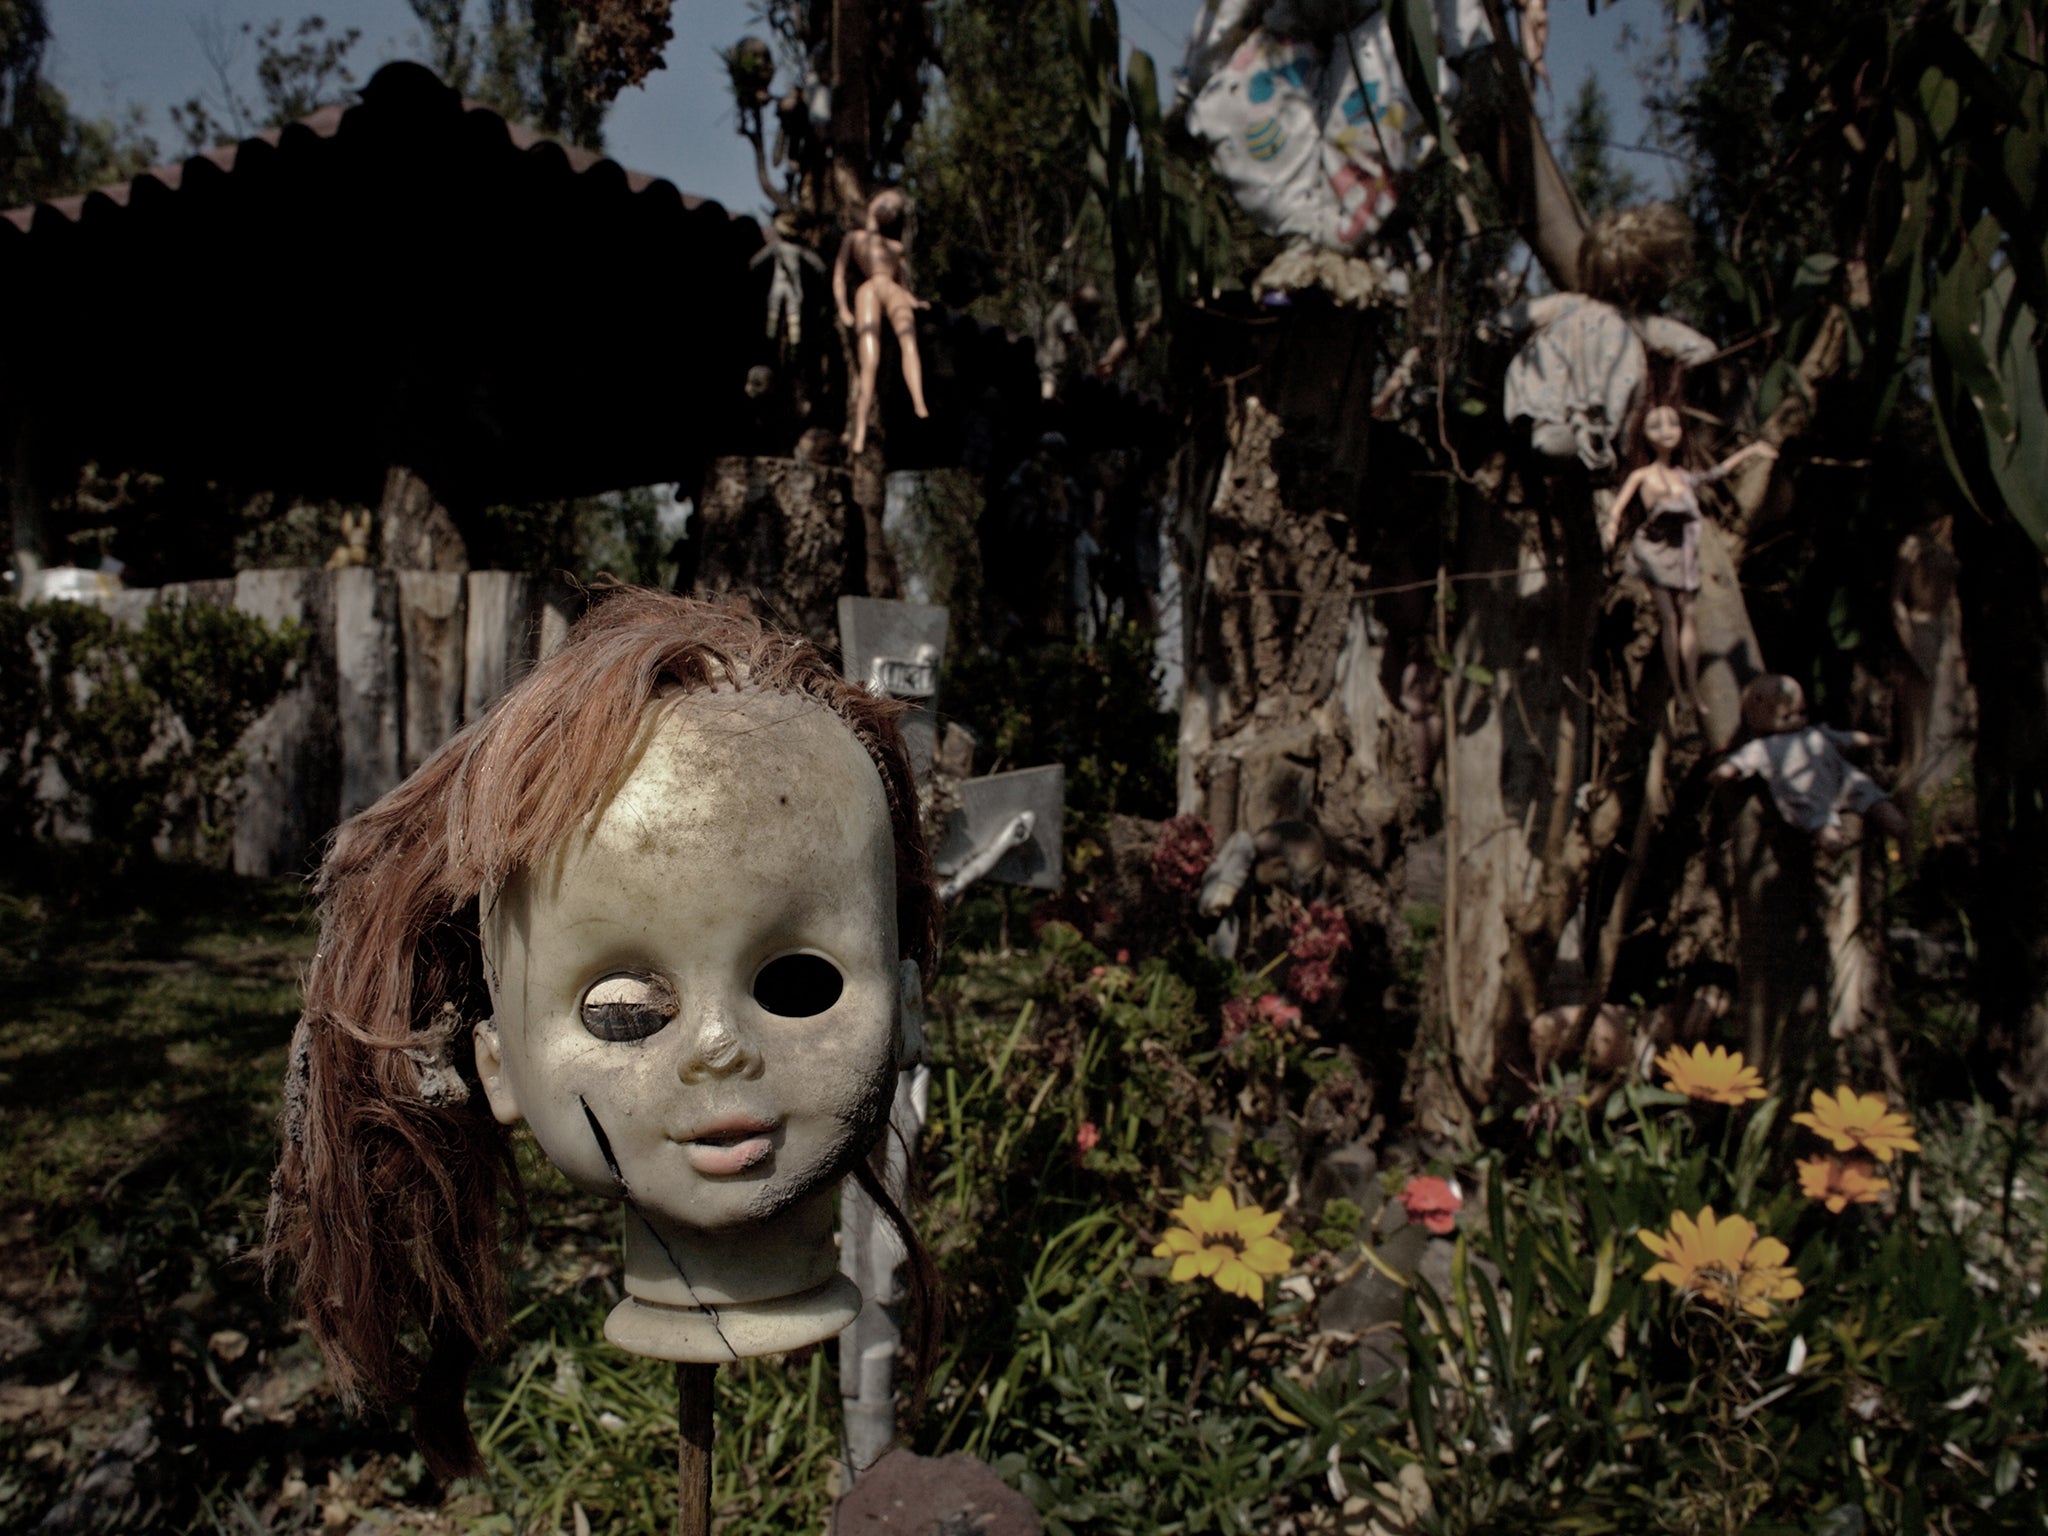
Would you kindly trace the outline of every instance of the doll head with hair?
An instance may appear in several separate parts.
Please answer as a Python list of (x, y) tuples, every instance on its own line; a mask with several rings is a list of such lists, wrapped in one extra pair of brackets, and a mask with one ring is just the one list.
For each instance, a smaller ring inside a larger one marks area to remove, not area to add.
[(626, 1207), (626, 1295), (606, 1331), (622, 1347), (668, 1359), (712, 1361), (792, 1348), (836, 1333), (860, 1303), (836, 1272), (832, 1206), (839, 1179), (852, 1174), (897, 1227), (911, 1251), (917, 1332), (930, 1327), (930, 1267), (873, 1167), (897, 1072), (921, 1051), (921, 983), (937, 959), (938, 907), (895, 705), (843, 680), (808, 644), (706, 603), (627, 588), (601, 599), (557, 653), (404, 784), (340, 829), (320, 874), (321, 937), (288, 1067), (285, 1143), (273, 1186), (267, 1258), (294, 1268), (306, 1317), (344, 1394), (412, 1404), (415, 1433), (431, 1466), (445, 1475), (477, 1465), (461, 1397), (472, 1362), (501, 1332), (507, 1307), (500, 1196), (519, 1193), (506, 1127), (523, 1122), (575, 1186)]
[(1595, 218), (1583, 239), (1578, 256), (1578, 287), (1581, 292), (1628, 312), (1654, 309), (1689, 272), (1693, 228), (1683, 213), (1672, 204), (1658, 202), (1608, 211)]

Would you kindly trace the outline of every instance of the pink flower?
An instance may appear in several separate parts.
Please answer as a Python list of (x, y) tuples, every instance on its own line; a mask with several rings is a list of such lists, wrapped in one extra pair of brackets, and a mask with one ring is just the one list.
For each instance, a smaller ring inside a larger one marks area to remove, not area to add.
[(1249, 999), (1237, 998), (1225, 1003), (1222, 1011), (1223, 1027), (1219, 1043), (1225, 1051), (1232, 1051), (1249, 1032), (1254, 1016), (1254, 1006)]
[(1341, 906), (1319, 901), (1306, 904), (1295, 915), (1290, 929), (1289, 954), (1294, 961), (1287, 973), (1287, 988), (1302, 1001), (1313, 1004), (1343, 991), (1342, 963), (1352, 947), (1348, 923)]
[(1410, 1179), (1399, 1197), (1410, 1220), (1417, 1222), (1434, 1235), (1447, 1235), (1455, 1229), (1457, 1214), (1463, 1203), (1462, 1196), (1455, 1187), (1443, 1179), (1432, 1176), (1422, 1176)]
[(1276, 1032), (1287, 1032), (1299, 1026), (1302, 1020), (1301, 1009), (1276, 993), (1269, 993), (1260, 997), (1255, 1005), (1258, 1016)]
[(1116, 956), (1116, 963), (1120, 965), (1128, 965), (1130, 960), (1130, 953), (1128, 949), (1118, 949)]
[(1165, 823), (1152, 860), (1152, 877), (1162, 891), (1181, 896), (1192, 895), (1198, 888), (1214, 852), (1214, 839), (1208, 827), (1198, 817), (1187, 815), (1173, 818)]
[(1100, 1142), (1100, 1130), (1093, 1121), (1083, 1121), (1077, 1129), (1075, 1140), (1079, 1152), (1084, 1155), (1095, 1147)]

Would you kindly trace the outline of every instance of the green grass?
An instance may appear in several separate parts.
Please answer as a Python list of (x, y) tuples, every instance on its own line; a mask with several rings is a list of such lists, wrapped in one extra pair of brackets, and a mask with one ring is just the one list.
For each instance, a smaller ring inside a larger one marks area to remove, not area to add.
[[(285, 1295), (267, 1295), (252, 1255), (260, 1239), (287, 1043), (315, 936), (303, 889), (287, 882), (259, 886), (181, 870), (115, 900), (0, 894), (0, 1529), (28, 1529), (137, 1414), (152, 1413), (164, 1448), (146, 1471), (144, 1503), (124, 1530), (256, 1533), (323, 1530), (373, 1511), (403, 1512), (410, 1529), (514, 1533), (573, 1531), (576, 1505), (598, 1531), (650, 1534), (673, 1529), (676, 1408), (672, 1368), (624, 1356), (601, 1340), (602, 1321), (617, 1297), (617, 1222), (571, 1190), (523, 1143), (534, 1222), (515, 1274), (512, 1344), (473, 1384), (469, 1407), (491, 1474), (446, 1492), (432, 1488), (398, 1421), (352, 1416), (336, 1400)], [(822, 1351), (721, 1372), (714, 1496), (727, 1536), (821, 1528), (830, 1493), (838, 1426), (837, 1381)]]

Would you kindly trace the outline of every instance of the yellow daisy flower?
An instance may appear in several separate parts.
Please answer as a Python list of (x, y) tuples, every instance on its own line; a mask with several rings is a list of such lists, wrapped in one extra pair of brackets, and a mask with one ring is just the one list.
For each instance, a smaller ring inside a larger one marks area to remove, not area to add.
[(1710, 1053), (1705, 1044), (1697, 1044), (1688, 1051), (1675, 1046), (1657, 1059), (1657, 1065), (1665, 1074), (1670, 1088), (1691, 1098), (1735, 1107), (1767, 1096), (1756, 1069), (1747, 1065), (1739, 1052), (1730, 1053), (1725, 1047), (1715, 1046)]
[(2024, 1356), (2038, 1368), (2048, 1372), (2048, 1327), (2035, 1327), (2018, 1335), (2016, 1341)]
[(1812, 1111), (1793, 1115), (1792, 1120), (1813, 1130), (1839, 1152), (1864, 1152), (1887, 1164), (1900, 1151), (1920, 1151), (1911, 1119), (1891, 1109), (1884, 1097), (1877, 1095), (1863, 1096), (1844, 1086), (1833, 1098), (1820, 1089), (1812, 1092)]
[(1827, 1156), (1801, 1160), (1796, 1164), (1802, 1195), (1824, 1203), (1830, 1212), (1838, 1214), (1851, 1204), (1873, 1204), (1892, 1189), (1889, 1179), (1878, 1173), (1869, 1159)]
[(1271, 1235), (1281, 1222), (1280, 1213), (1267, 1213), (1255, 1205), (1238, 1207), (1227, 1187), (1221, 1185), (1205, 1200), (1186, 1196), (1172, 1215), (1176, 1223), (1153, 1250), (1154, 1256), (1175, 1260), (1169, 1277), (1176, 1283), (1206, 1276), (1221, 1289), (1259, 1304), (1264, 1300), (1264, 1278), (1285, 1273), (1294, 1258), (1289, 1244)]
[(1638, 1232), (1641, 1240), (1660, 1261), (1646, 1270), (1646, 1279), (1660, 1280), (1726, 1308), (1737, 1308), (1757, 1318), (1769, 1316), (1772, 1302), (1797, 1298), (1804, 1288), (1787, 1262), (1790, 1251), (1777, 1238), (1759, 1237), (1753, 1223), (1738, 1214), (1718, 1219), (1710, 1206), (1702, 1209), (1696, 1219), (1675, 1211), (1669, 1233)]

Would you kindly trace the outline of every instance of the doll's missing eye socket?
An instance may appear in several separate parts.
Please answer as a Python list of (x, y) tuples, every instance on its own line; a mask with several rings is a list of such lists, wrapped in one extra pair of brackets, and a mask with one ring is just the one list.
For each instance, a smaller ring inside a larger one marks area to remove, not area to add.
[[(909, 1231), (869, 1165), (908, 1046), (903, 1019), (936, 958), (938, 910), (895, 705), (845, 682), (805, 643), (703, 603), (630, 589), (603, 599), (553, 658), (394, 792), (340, 830), (318, 881), (323, 930), (290, 1060), (285, 1149), (274, 1180), (267, 1259), (288, 1265), (337, 1387), (354, 1397), (411, 1403), (420, 1447), (442, 1475), (476, 1467), (461, 1397), (472, 1361), (503, 1331), (506, 1302), (500, 1197), (519, 1192), (505, 1124), (523, 1120), (575, 1184), (627, 1205), (629, 1301), (658, 1322), (698, 1318), (736, 1354), (756, 1353), (760, 1320), (794, 1292), (830, 1285), (833, 1188), (849, 1171)], [(913, 1244), (913, 1309), (929, 1327), (929, 1267)], [(425, 1094), (426, 1074), (445, 1067), (475, 1092)]]

